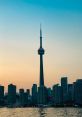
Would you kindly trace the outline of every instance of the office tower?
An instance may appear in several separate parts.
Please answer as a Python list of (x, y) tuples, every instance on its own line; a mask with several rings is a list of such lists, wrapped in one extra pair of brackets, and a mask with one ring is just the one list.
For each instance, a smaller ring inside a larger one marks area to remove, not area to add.
[(74, 100), (75, 104), (80, 105), (82, 106), (82, 79), (78, 79), (74, 84)]
[(37, 104), (37, 97), (38, 99), (37, 94), (37, 85), (35, 84), (33, 84), (32, 89), (32, 104), (35, 105)]
[(67, 102), (68, 98), (68, 86), (67, 77), (62, 77), (61, 80), (62, 94), (62, 102), (65, 103)]
[(38, 53), (40, 56), (40, 78), (38, 90), (38, 104), (45, 104), (46, 102), (46, 96), (45, 98), (46, 94), (46, 87), (44, 85), (44, 79), (43, 66), (43, 60), (44, 50), (42, 46), (42, 34), (41, 25), (40, 27), (40, 48), (38, 49)]
[(1, 86), (0, 84), (0, 105), (3, 105), (4, 101), (4, 86)]
[(52, 99), (53, 101), (52, 97), (53, 99), (53, 93), (51, 88), (47, 88), (47, 92), (48, 98), (47, 96), (48, 104), (52, 104)]
[(72, 97), (74, 103), (75, 101), (75, 89), (76, 87), (75, 86), (76, 82), (73, 82), (73, 92)]
[(28, 106), (28, 93), (26, 92), (24, 92), (24, 107)]
[(62, 103), (62, 90), (61, 86), (58, 85), (60, 84), (57, 84), (53, 86), (53, 97), (54, 101), (53, 99), (55, 105), (61, 105)]
[(0, 84), (0, 100), (3, 100), (4, 98), (4, 86), (1, 86)]
[(23, 106), (24, 102), (24, 89), (19, 89), (19, 94), (20, 106)]
[(28, 95), (29, 97), (30, 95), (30, 89), (26, 89), (26, 91)]
[(19, 96), (20, 102), (20, 106), (24, 106), (24, 107), (28, 105), (28, 93), (23, 91), (25, 90), (23, 89), (19, 89)]
[(14, 104), (16, 103), (16, 86), (12, 84), (9, 84), (8, 87), (8, 104), (11, 104), (9, 105)]
[(69, 104), (72, 104), (73, 102), (73, 84), (68, 84), (68, 100)]
[(32, 103), (32, 95), (31, 97), (30, 89), (27, 89), (26, 91), (28, 95), (28, 105), (31, 105)]

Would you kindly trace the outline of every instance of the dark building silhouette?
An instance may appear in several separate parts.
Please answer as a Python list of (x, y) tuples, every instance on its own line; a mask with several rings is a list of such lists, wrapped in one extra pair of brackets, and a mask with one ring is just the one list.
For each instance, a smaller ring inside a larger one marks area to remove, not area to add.
[(67, 81), (67, 77), (63, 77), (62, 79), (61, 77), (61, 85), (57, 84), (55, 84), (52, 88), (51, 90), (51, 88), (47, 88), (44, 86), (39, 86), (37, 89), (37, 84), (33, 84), (32, 88), (31, 92), (32, 90), (32, 94), (31, 96), (30, 91), (28, 88), (25, 92), (24, 89), (19, 89), (19, 93), (16, 93), (16, 86), (12, 84), (9, 84), (8, 87), (8, 93), (5, 93), (4, 95), (4, 86), (0, 86), (0, 108), (1, 106), (14, 107), (28, 107), (26, 106), (30, 107), (33, 106), (44, 107), (49, 106), (49, 107), (53, 106), (57, 107), (58, 106), (75, 106), (73, 107), (78, 106), (78, 107), (81, 106), (82, 108), (82, 79), (78, 79), (77, 81), (72, 84), (68, 84)]
[(20, 106), (23, 106), (24, 107), (28, 105), (28, 93), (23, 91), (25, 90), (23, 89), (19, 89), (19, 96), (20, 102)]
[(43, 64), (43, 56), (45, 51), (44, 50), (42, 46), (42, 31), (40, 26), (40, 48), (38, 49), (38, 53), (40, 56), (40, 80), (38, 90), (38, 104), (45, 104), (46, 102), (46, 87), (44, 85), (44, 77)]
[(47, 96), (48, 96), (47, 92), (47, 88), (44, 86), (45, 87), (41, 86), (39, 87), (38, 88), (38, 105), (43, 106), (41, 105), (46, 105), (47, 103)]
[(73, 102), (75, 102), (75, 87), (76, 89), (75, 84), (77, 82), (73, 82), (73, 95), (72, 93), (73, 97)]
[(29, 97), (30, 95), (30, 89), (26, 89), (26, 91), (28, 95)]
[(0, 100), (4, 99), (4, 86), (1, 86), (0, 84)]
[(37, 104), (38, 95), (37, 90), (37, 84), (33, 84), (32, 89), (32, 104), (35, 105)]
[(53, 95), (54, 99), (53, 97), (54, 101), (54, 104), (57, 105), (61, 105), (62, 103), (62, 90), (61, 86), (58, 85), (60, 84), (57, 84), (53, 86)]
[(25, 105), (24, 104), (24, 89), (19, 89), (19, 97), (20, 101), (19, 101), (21, 106)]
[(0, 105), (3, 105), (4, 101), (4, 86), (1, 86), (0, 84)]
[(30, 89), (27, 89), (26, 91), (28, 95), (28, 105), (31, 105), (32, 103), (32, 98), (31, 94)]
[(53, 90), (51, 88), (47, 88), (47, 93), (48, 97), (47, 95), (48, 104), (51, 105), (52, 105), (53, 101)]
[(16, 103), (16, 86), (12, 84), (9, 84), (8, 87), (8, 104), (12, 105)]
[(80, 105), (82, 106), (82, 79), (78, 79), (73, 85), (74, 85), (74, 94), (73, 92), (74, 96), (73, 95), (74, 99), (75, 104)]
[(26, 92), (24, 92), (24, 107), (28, 106), (28, 93)]
[(68, 99), (68, 84), (67, 77), (63, 77), (61, 78), (61, 82), (62, 94), (62, 103), (66, 103)]
[(69, 104), (72, 104), (73, 102), (73, 84), (68, 84), (68, 100)]

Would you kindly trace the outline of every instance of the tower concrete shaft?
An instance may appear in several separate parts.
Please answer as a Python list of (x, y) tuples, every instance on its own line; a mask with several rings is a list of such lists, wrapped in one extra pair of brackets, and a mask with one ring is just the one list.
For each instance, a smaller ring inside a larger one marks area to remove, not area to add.
[(44, 56), (40, 55), (40, 84), (39, 82), (40, 86), (44, 86), (44, 79), (43, 66), (43, 57)]

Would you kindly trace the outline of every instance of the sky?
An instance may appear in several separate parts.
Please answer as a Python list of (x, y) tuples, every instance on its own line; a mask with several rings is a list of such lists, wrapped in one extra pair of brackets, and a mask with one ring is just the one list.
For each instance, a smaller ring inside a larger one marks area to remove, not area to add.
[(77, 80), (75, 79), (82, 79), (82, 1), (80, 0), (0, 0), (0, 84), (5, 86), (5, 90), (7, 90), (7, 88), (8, 84), (12, 83), (16, 85), (18, 89), (21, 88), (27, 89), (32, 87), (33, 83), (39, 84), (39, 56), (37, 52), (37, 51), (39, 47), (40, 27), (40, 23), (42, 24), (43, 42), (43, 46), (45, 50), (44, 61), (44, 72), (45, 84), (47, 87), (51, 87), (55, 84), (60, 82), (61, 77), (66, 76), (68, 77), (68, 82), (71, 83), (75, 81)]

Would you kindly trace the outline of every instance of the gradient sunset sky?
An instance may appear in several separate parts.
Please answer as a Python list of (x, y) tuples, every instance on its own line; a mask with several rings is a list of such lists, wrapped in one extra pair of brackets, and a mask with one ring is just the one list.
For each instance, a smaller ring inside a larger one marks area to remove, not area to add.
[(68, 76), (69, 80), (69, 83), (73, 82), (77, 79), (82, 78), (82, 0), (0, 0), (0, 84), (5, 86), (7, 90), (7, 85), (10, 83), (17, 85), (17, 88), (31, 88), (32, 84), (35, 83), (39, 84), (39, 56), (37, 52), (37, 51), (39, 47), (40, 27), (40, 23), (42, 24), (43, 38), (43, 46), (45, 50), (44, 61), (44, 71), (45, 85), (49, 87), (50, 87), (54, 84), (59, 83), (62, 76)]

